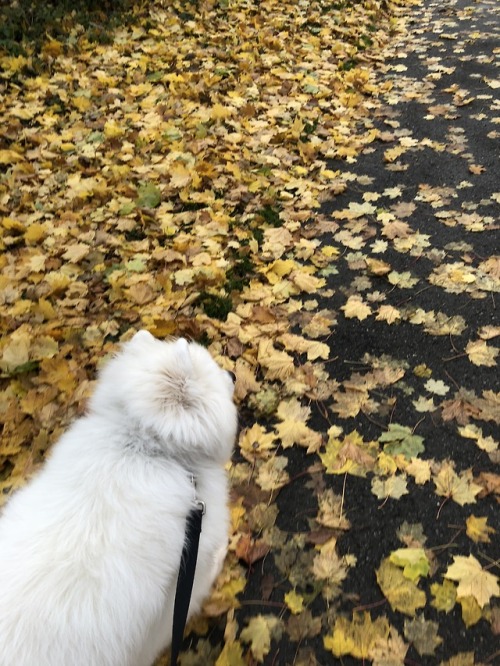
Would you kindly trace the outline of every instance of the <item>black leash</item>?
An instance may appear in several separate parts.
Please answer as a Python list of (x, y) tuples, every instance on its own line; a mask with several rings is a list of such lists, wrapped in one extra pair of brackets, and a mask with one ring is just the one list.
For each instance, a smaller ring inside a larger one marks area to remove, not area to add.
[(174, 606), (170, 666), (177, 666), (177, 661), (181, 646), (188, 613), (196, 567), (200, 535), (202, 528), (202, 518), (205, 512), (205, 504), (197, 500), (197, 507), (192, 509), (187, 518), (185, 540), (181, 558), (181, 563), (177, 583)]

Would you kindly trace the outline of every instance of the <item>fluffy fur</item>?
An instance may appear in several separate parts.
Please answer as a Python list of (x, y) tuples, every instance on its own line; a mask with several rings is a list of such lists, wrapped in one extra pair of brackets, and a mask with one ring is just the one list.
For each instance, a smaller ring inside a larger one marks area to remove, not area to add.
[[(207, 503), (189, 615), (199, 609), (220, 569), (226, 551), (228, 530), (227, 479), (223, 467), (230, 457), (236, 433), (237, 420), (231, 375), (220, 368), (203, 347), (182, 340), (162, 342), (142, 330), (103, 368), (86, 415), (74, 423), (56, 445), (41, 472), (9, 501), (0, 518), (0, 666), (149, 666), (170, 641), (174, 597), (187, 517), (196, 496)], [(196, 491), (189, 475), (196, 476)]]

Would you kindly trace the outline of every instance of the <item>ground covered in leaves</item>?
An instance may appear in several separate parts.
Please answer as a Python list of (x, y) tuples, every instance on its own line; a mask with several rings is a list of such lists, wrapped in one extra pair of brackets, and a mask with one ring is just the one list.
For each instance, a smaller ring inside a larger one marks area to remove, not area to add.
[(498, 26), (494, 0), (411, 3), (373, 1), (236, 1), (148, 3), (109, 29), (106, 39), (95, 40), (76, 14), (68, 14), (36, 40), (14, 49), (1, 40), (0, 75), (1, 393), (0, 489), (4, 499), (27, 479), (68, 423), (82, 412), (100, 361), (135, 330), (144, 326), (158, 336), (185, 335), (204, 343), (235, 374), (242, 429), (232, 468), (232, 530), (228, 560), (202, 618), (192, 624), (181, 666), (269, 664), (346, 664), (471, 666), (496, 662), (500, 629), (498, 524), (499, 477), (498, 306), (500, 259), (495, 255), (500, 197), (497, 175), (499, 125)]

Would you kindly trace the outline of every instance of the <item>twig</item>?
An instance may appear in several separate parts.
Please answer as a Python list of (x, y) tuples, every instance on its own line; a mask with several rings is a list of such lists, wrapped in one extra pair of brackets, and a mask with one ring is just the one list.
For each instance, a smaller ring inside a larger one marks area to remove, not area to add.
[(339, 524), (341, 524), (343, 512), (344, 501), (346, 484), (347, 476), (347, 471), (344, 476), (343, 486), (342, 491), (341, 502), (340, 509)]
[(452, 381), (455, 386), (457, 390), (460, 390), (460, 386), (459, 385), (449, 373), (445, 370), (445, 373), (448, 378)]
[(450, 496), (449, 496), (444, 499), (439, 508), (438, 512), (436, 516), (436, 520), (439, 520), (440, 514), (443, 507), (449, 500), (450, 498)]
[(352, 610), (353, 612), (357, 612), (367, 610), (381, 606), (387, 603), (387, 601), (385, 598), (377, 602), (374, 602), (370, 604), (361, 605), (353, 608)]

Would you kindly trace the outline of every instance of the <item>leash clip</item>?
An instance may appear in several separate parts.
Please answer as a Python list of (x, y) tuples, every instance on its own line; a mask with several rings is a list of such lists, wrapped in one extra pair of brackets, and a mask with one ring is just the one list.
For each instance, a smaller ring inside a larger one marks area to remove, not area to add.
[(194, 502), (198, 509), (199, 510), (201, 510), (203, 517), (206, 513), (206, 504), (204, 501), (200, 500), (196, 497), (196, 477), (194, 474), (190, 473), (190, 480), (193, 487), (195, 496), (194, 498)]
[(206, 513), (206, 504), (204, 501), (197, 499), (196, 498), (195, 503), (200, 511), (201, 510), (203, 517)]

